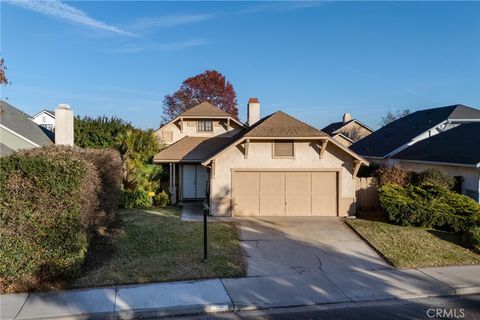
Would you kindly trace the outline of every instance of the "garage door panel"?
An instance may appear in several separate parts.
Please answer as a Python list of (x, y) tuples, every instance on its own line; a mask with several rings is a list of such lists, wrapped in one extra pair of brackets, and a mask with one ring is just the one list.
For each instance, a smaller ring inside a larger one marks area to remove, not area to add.
[(337, 216), (337, 195), (319, 195), (321, 194), (312, 196), (312, 215), (317, 216)]
[(265, 194), (285, 193), (285, 172), (260, 172), (260, 193)]
[(286, 215), (285, 210), (285, 194), (279, 194), (278, 195), (272, 194), (261, 194), (260, 203), (260, 211), (261, 215), (268, 216), (282, 216)]
[(239, 171), (233, 173), (233, 195), (234, 214), (240, 216), (256, 216), (260, 215), (269, 216), (283, 215), (294, 216), (336, 216), (338, 203), (338, 172), (308, 171)]
[(287, 195), (290, 194), (302, 194), (311, 193), (311, 172), (286, 172), (286, 191)]
[(337, 194), (337, 172), (312, 172), (312, 194)]
[(242, 216), (256, 216), (260, 213), (259, 209), (259, 205), (260, 199), (259, 194), (253, 194), (247, 195), (235, 195), (234, 200), (234, 205), (235, 215)]
[(311, 195), (299, 194), (286, 194), (286, 215), (291, 216), (311, 216)]
[(260, 186), (259, 181), (260, 172), (236, 172), (233, 181), (233, 189), (236, 194), (258, 194)]

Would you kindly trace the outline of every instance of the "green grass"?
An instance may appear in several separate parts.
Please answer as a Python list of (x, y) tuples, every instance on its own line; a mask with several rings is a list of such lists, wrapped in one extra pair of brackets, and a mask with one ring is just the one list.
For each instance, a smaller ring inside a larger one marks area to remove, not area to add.
[(386, 258), (394, 266), (400, 268), (408, 268), (434, 266), (459, 265), (480, 264), (480, 255), (460, 246), (455, 243), (461, 243), (459, 235), (454, 233), (431, 230), (423, 228), (409, 227), (398, 226), (383, 222), (358, 219), (353, 220), (346, 220), (346, 222), (364, 238)]
[(147, 210), (132, 209), (120, 211), (120, 217), (122, 222), (118, 229), (100, 243), (97, 247), (93, 248), (82, 276), (72, 283), (71, 287), (85, 287), (181, 280), (220, 277), (229, 277), (244, 276), (245, 270), (235, 226), (231, 223), (216, 222), (208, 224), (209, 255), (207, 263), (203, 261), (203, 222), (186, 222), (179, 219), (179, 208), (156, 208)]

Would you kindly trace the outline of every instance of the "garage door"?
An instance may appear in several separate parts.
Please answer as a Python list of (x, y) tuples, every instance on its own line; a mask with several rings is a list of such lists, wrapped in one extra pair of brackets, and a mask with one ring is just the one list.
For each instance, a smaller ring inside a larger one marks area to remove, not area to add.
[(232, 177), (234, 215), (239, 216), (337, 216), (338, 182), (338, 173), (333, 171), (235, 171)]

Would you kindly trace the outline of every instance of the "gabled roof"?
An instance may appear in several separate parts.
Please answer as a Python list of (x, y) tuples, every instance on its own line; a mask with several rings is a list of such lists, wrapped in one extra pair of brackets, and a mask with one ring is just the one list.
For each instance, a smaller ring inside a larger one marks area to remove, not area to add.
[(480, 110), (462, 105), (454, 105), (450, 106), (417, 111), (390, 123), (355, 143), (350, 148), (362, 156), (383, 158), (388, 155), (393, 151), (405, 145), (413, 139), (424, 133), (445, 121), (474, 120), (480, 120)]
[(335, 133), (337, 134), (333, 134), (332, 137), (333, 138), (340, 137), (344, 139), (353, 144), (355, 142), (352, 139), (341, 133)]
[(398, 153), (393, 157), (396, 159), (420, 161), (459, 164), (472, 165), (477, 167), (480, 166), (480, 122), (473, 122), (471, 123), (465, 123), (424, 140), (420, 141)]
[(257, 122), (252, 126), (234, 136), (229, 143), (207, 158), (202, 163), (206, 164), (228, 149), (248, 139), (276, 138), (281, 139), (289, 139), (316, 138), (330, 141), (332, 143), (363, 163), (368, 165), (368, 161), (367, 161), (354, 152), (335, 141), (327, 134), (283, 112), (279, 111), (265, 117)]
[(33, 116), (33, 118), (34, 118), (43, 113), (47, 113), (48, 114), (52, 117), (55, 118), (55, 111), (44, 109), (42, 110)]
[(246, 126), (226, 112), (216, 107), (208, 102), (203, 102), (187, 110), (175, 118), (164, 124), (160, 127), (157, 131), (169, 124), (174, 122), (182, 118), (199, 118), (197, 117), (206, 118), (229, 118), (240, 126), (245, 127)]
[(357, 123), (358, 124), (368, 130), (372, 132), (375, 131), (369, 127), (361, 122), (355, 119), (351, 119), (353, 120), (350, 120), (345, 123), (342, 121), (338, 122), (334, 122), (328, 125), (322, 129), (321, 130), (326, 133), (330, 135), (334, 135), (336, 131), (349, 124), (353, 122)]
[(154, 162), (158, 163), (167, 162), (179, 162), (183, 161), (188, 162), (201, 162), (221, 149), (230, 142), (232, 138), (214, 137), (191, 137), (187, 136), (176, 142), (154, 156)]
[(254, 137), (289, 137), (293, 138), (308, 137), (322, 137), (327, 136), (327, 134), (285, 113), (281, 111), (278, 111), (262, 119), (249, 128), (244, 132), (243, 136), (247, 138)]
[(28, 140), (39, 146), (42, 146), (52, 144), (52, 140), (43, 132), (39, 125), (32, 121), (30, 116), (16, 108), (5, 102), (1, 100), (0, 107), (0, 124), (20, 136), (24, 139)]
[(203, 102), (187, 110), (180, 115), (180, 117), (194, 117), (198, 116), (207, 117), (231, 117), (231, 115), (224, 111), (212, 105), (211, 103), (207, 102)]

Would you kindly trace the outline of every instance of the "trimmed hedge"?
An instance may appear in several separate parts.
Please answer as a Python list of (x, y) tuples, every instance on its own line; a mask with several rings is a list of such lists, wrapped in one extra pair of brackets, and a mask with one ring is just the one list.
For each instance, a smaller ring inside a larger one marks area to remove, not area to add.
[(105, 149), (85, 149), (74, 147), (55, 145), (50, 146), (25, 150), (19, 153), (28, 156), (37, 156), (49, 157), (67, 154), (72, 155), (74, 158), (81, 159), (91, 164), (98, 173), (100, 180), (100, 184), (97, 191), (99, 206), (95, 209), (95, 213), (85, 218), (90, 220), (84, 223), (90, 226), (91, 232), (95, 232), (98, 228), (110, 226), (116, 219), (117, 210), (120, 203), (122, 184), (122, 162), (119, 152), (115, 150)]
[(97, 193), (99, 188), (99, 177), (92, 165), (69, 154), (58, 154), (47, 157), (21, 155), (2, 157), (0, 167), (0, 285), (2, 291), (27, 290), (42, 288), (48, 280), (70, 276), (78, 272), (86, 254), (88, 244), (87, 231), (89, 219), (93, 216), (98, 203)]
[(427, 185), (420, 186), (407, 185), (403, 187), (396, 184), (389, 183), (379, 187), (379, 197), (380, 205), (390, 221), (399, 225), (431, 227), (437, 229), (448, 230), (458, 232), (466, 232), (475, 227), (480, 225), (480, 205), (470, 198), (464, 195), (458, 194), (442, 187)]
[(20, 291), (46, 289), (76, 275), (79, 271), (83, 262), (90, 242), (97, 230), (106, 227), (115, 220), (120, 195), (122, 174), (120, 157), (117, 151), (91, 150), (62, 146), (51, 146), (22, 151), (2, 158), (0, 166), (0, 290), (5, 291)]

